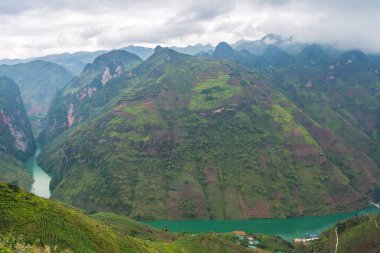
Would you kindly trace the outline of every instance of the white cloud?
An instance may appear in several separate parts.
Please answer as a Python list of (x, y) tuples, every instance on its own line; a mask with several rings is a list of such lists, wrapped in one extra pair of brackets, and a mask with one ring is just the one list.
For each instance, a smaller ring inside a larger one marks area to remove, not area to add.
[(163, 45), (181, 45), (201, 43), (210, 43), (215, 44), (221, 41), (234, 42), (241, 39), (257, 39), (268, 33), (275, 33), (295, 36), (299, 40), (311, 42), (333, 43), (344, 48), (359, 48), (380, 53), (380, 34), (376, 32), (380, 24), (380, 2), (373, 0), (362, 1), (350, 0), (345, 1), (331, 0), (236, 0), (232, 1), (212, 0), (207, 1), (163, 0), (138, 1), (134, 0), (78, 0), (1, 0), (0, 5), (0, 58), (27, 57), (69, 51), (108, 49), (123, 47), (131, 44), (148, 46)]

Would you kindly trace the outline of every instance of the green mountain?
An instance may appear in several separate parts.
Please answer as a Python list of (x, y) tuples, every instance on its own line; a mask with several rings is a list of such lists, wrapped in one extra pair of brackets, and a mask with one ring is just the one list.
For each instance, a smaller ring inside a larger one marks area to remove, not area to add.
[(121, 85), (114, 80), (130, 79), (132, 75), (131, 69), (143, 61), (138, 56), (122, 50), (115, 50), (108, 53), (98, 56), (92, 64), (88, 64), (80, 75), (72, 79), (68, 86), (59, 93), (54, 99), (50, 106), (47, 118), (48, 126), (39, 136), (39, 141), (43, 143), (51, 139), (59, 134), (76, 122), (82, 122), (92, 115), (95, 114), (118, 93)]
[(63, 88), (73, 77), (72, 73), (57, 64), (39, 60), (27, 63), (23, 63), (12, 65), (0, 65), (0, 76), (6, 76), (13, 79), (19, 86), (21, 91), (21, 95), (24, 101), (26, 109), (31, 121), (35, 133), (37, 135), (43, 124), (43, 117), (45, 117), (47, 113), (49, 105), (58, 90)]
[(313, 44), (313, 45), (305, 47), (298, 56), (301, 64), (305, 66), (315, 66), (313, 65), (322, 66), (326, 66), (330, 61), (330, 57), (322, 50), (320, 46)]
[(248, 51), (247, 50), (243, 50), (239, 52), (234, 50), (232, 47), (225, 42), (222, 42), (217, 45), (212, 55), (213, 58), (218, 59), (231, 61), (236, 62), (238, 62), (243, 65), (252, 68), (262, 69), (260, 68), (267, 63), (266, 59), (264, 59), (264, 57), (257, 55), (252, 54)]
[[(182, 54), (166, 48), (157, 47), (154, 54), (143, 63), (116, 77), (112, 71), (117, 65), (109, 68), (112, 78), (105, 84), (101, 84), (106, 71), (102, 67), (89, 76), (84, 71), (81, 80), (70, 85), (56, 97), (49, 112), (49, 124), (44, 134), (45, 145), (39, 160), (43, 167), (53, 175), (52, 197), (87, 210), (110, 211), (140, 219), (242, 219), (256, 217), (280, 217), (322, 214), (364, 207), (379, 184), (380, 174), (378, 158), (379, 150), (376, 128), (380, 79), (358, 54), (347, 53), (351, 61), (359, 66), (353, 71), (348, 60), (330, 65), (305, 67), (298, 57), (290, 57), (271, 46), (261, 68), (252, 67), (246, 60), (253, 55), (235, 51), (225, 44), (217, 46), (213, 59)], [(278, 58), (289, 63), (266, 68)]]
[(265, 59), (273, 66), (277, 67), (288, 66), (294, 64), (294, 57), (290, 55), (283, 51), (279, 48), (274, 45), (269, 45), (262, 54)]

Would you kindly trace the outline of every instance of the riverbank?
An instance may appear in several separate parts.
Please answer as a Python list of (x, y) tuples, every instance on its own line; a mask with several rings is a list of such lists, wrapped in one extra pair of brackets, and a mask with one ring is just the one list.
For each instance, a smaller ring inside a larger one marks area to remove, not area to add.
[(301, 217), (285, 219), (260, 219), (238, 220), (200, 220), (178, 221), (151, 221), (143, 222), (156, 228), (160, 228), (167, 227), (170, 232), (178, 232), (185, 231), (191, 233), (211, 232), (224, 233), (238, 230), (242, 230), (251, 233), (256, 233), (272, 235), (277, 235), (289, 241), (293, 240), (295, 238), (300, 238), (304, 237), (305, 233), (312, 233), (319, 234), (334, 225), (339, 221), (347, 219), (356, 215), (367, 214), (380, 214), (380, 209), (372, 206), (370, 206), (364, 209), (356, 211), (323, 216), (319, 216)]

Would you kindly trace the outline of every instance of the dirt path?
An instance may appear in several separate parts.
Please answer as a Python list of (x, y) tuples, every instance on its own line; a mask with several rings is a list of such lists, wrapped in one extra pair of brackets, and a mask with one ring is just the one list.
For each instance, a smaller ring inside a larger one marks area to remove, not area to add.
[(335, 253), (337, 253), (338, 248), (339, 240), (338, 234), (337, 227), (335, 227), (336, 241)]

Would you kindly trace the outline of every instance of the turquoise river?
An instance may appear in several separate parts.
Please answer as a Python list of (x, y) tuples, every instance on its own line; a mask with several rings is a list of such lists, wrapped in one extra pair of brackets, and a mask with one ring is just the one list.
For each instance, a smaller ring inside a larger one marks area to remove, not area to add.
[(156, 221), (144, 222), (147, 224), (157, 228), (168, 227), (169, 231), (176, 232), (186, 231), (191, 233), (210, 232), (229, 232), (238, 230), (242, 230), (247, 232), (277, 235), (287, 240), (304, 237), (305, 233), (316, 233), (318, 234), (331, 227), (339, 221), (355, 216), (355, 215), (380, 213), (380, 209), (372, 206), (358, 211), (321, 216), (313, 216), (293, 218), (283, 219), (260, 219), (238, 220), (206, 220), (184, 221), (169, 221), (165, 220), (161, 221)]
[(49, 198), (51, 194), (50, 191), (49, 187), (51, 179), (51, 177), (38, 165), (37, 160), (38, 157), (40, 153), (40, 149), (38, 148), (34, 155), (30, 157), (26, 163), (25, 162), (26, 167), (30, 170), (33, 176), (34, 182), (31, 187), (30, 191), (38, 196), (46, 198)]

